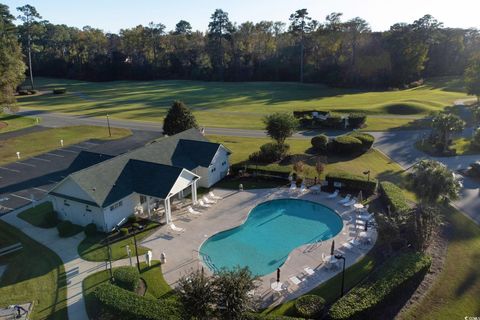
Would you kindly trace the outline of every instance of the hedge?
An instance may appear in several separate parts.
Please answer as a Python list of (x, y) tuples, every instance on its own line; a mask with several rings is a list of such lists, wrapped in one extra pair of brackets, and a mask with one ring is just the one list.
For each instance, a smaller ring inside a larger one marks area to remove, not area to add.
[(255, 173), (260, 176), (277, 177), (275, 178), (287, 179), (290, 175), (290, 171), (280, 171), (261, 169), (257, 169), (254, 167), (248, 167), (247, 166), (246, 171), (244, 166), (240, 165), (234, 165), (230, 167), (230, 171), (235, 174), (237, 174), (241, 170), (247, 173), (251, 173), (251, 174)]
[(375, 272), (371, 273), (367, 279), (357, 286), (352, 289), (349, 293), (335, 302), (330, 309), (328, 315), (330, 319), (335, 320), (358, 319), (375, 319), (378, 311), (385, 307), (388, 307), (389, 300), (402, 292), (407, 287), (411, 286), (421, 280), (431, 265), (431, 258), (421, 253), (415, 252), (410, 252), (390, 259)]
[(371, 134), (359, 132), (351, 132), (353, 133), (349, 133), (348, 136), (353, 137), (361, 141), (362, 143), (363, 148), (366, 150), (370, 149), (373, 144), (375, 140), (374, 136), (371, 135)]
[(74, 228), (73, 224), (69, 221), (67, 220), (63, 220), (65, 221), (61, 221), (57, 226), (57, 229), (60, 237), (68, 237), (72, 235)]
[(114, 281), (116, 285), (124, 289), (131, 291), (135, 291), (140, 283), (140, 275), (138, 269), (135, 267), (127, 266), (123, 266), (114, 269), (113, 274)]
[(363, 148), (363, 146), (362, 141), (355, 137), (348, 135), (341, 135), (332, 140), (330, 147), (331, 151), (343, 154), (347, 154), (360, 152)]
[(372, 179), (368, 180), (368, 178), (364, 176), (360, 176), (352, 174), (345, 172), (331, 172), (326, 175), (326, 180), (330, 189), (339, 189), (334, 186), (334, 182), (340, 182), (343, 186), (340, 188), (355, 191), (360, 191), (364, 192), (366, 196), (372, 194), (376, 191), (377, 183), (377, 179)]
[(144, 320), (178, 320), (182, 319), (181, 314), (181, 306), (179, 302), (172, 299), (163, 299), (157, 300), (141, 297), (134, 293), (119, 287), (110, 283), (103, 283), (96, 288), (93, 294), (95, 299), (101, 307), (103, 315), (107, 314), (106, 318), (129, 320), (143, 319)]
[(350, 113), (348, 117), (348, 121), (350, 129), (351, 128), (358, 128), (362, 127), (365, 124), (367, 116), (363, 113)]
[(385, 201), (386, 205), (390, 206), (390, 208), (393, 213), (404, 212), (410, 209), (404, 194), (401, 188), (390, 182), (386, 181), (382, 181), (379, 185), (380, 191), (384, 201)]
[(327, 136), (323, 134), (316, 136), (311, 139), (311, 144), (313, 149), (317, 151), (326, 151), (328, 146), (329, 140), (328, 136)]
[(250, 313), (245, 313), (242, 318), (244, 320), (304, 320), (306, 319), (286, 316), (270, 315), (265, 315), (256, 313), (248, 312)]
[(295, 308), (297, 312), (301, 317), (309, 319), (315, 319), (320, 318), (323, 314), (326, 302), (322, 297), (315, 295), (307, 295), (302, 296), (295, 301)]
[(280, 145), (276, 143), (266, 143), (260, 147), (260, 150), (253, 153), (249, 156), (249, 160), (253, 162), (266, 163), (270, 163), (275, 162), (282, 159), (287, 153), (290, 147), (286, 144)]
[(85, 235), (87, 236), (91, 236), (96, 235), (98, 231), (97, 228), (96, 224), (92, 223), (89, 223), (91, 224), (86, 225), (84, 231)]

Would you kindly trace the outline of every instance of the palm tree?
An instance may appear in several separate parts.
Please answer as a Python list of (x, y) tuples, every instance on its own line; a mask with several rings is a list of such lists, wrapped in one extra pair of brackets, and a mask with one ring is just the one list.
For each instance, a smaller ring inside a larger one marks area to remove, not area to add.
[(453, 114), (447, 113), (441, 113), (432, 119), (432, 127), (438, 134), (443, 146), (444, 153), (447, 149), (451, 135), (454, 133), (461, 132), (464, 128), (465, 122), (457, 116)]

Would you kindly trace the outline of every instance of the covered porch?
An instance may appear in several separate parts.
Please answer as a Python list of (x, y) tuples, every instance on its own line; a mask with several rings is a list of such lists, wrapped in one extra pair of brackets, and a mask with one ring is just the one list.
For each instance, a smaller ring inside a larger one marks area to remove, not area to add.
[[(155, 189), (146, 190), (141, 193), (138, 193), (138, 202), (134, 210), (135, 215), (168, 224), (172, 223), (172, 212), (185, 206), (190, 205), (195, 205), (197, 202), (197, 192), (199, 176), (185, 169), (184, 169), (177, 178), (174, 183), (169, 186), (167, 191), (162, 193)], [(187, 199), (189, 195), (191, 199)]]

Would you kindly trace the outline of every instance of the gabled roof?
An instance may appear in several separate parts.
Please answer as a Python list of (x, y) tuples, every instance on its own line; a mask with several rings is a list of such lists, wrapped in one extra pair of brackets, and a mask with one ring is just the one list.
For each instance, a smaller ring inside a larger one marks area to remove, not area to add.
[[(153, 141), (147, 145), (71, 174), (68, 178), (72, 179), (78, 185), (101, 207), (106, 207), (135, 192), (160, 198), (165, 198), (184, 169), (191, 171), (199, 167), (209, 167), (217, 151), (222, 145), (210, 142), (196, 129), (190, 129), (176, 135)], [(190, 172), (194, 177), (199, 177)], [(52, 194), (56, 191), (54, 187)]]

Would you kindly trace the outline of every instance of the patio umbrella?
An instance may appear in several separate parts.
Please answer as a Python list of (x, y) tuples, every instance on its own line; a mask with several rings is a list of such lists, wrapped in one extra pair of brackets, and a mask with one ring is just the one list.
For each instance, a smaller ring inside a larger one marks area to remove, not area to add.
[(358, 195), (358, 201), (359, 203), (363, 202), (363, 195), (361, 190)]
[(335, 242), (333, 239), (331, 247), (331, 254), (333, 257), (334, 253), (335, 246)]
[(280, 268), (277, 268), (277, 281), (276, 279), (277, 283), (280, 282)]
[(364, 230), (365, 232), (368, 231), (368, 221), (365, 222), (365, 226)]

